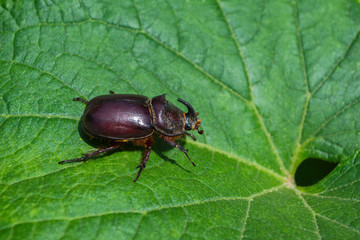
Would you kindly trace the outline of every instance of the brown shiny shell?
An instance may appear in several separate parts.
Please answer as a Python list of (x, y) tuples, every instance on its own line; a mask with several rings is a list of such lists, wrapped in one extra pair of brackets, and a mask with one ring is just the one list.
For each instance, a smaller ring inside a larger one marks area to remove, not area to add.
[(104, 138), (114, 140), (132, 140), (145, 138), (153, 134), (154, 130), (152, 124), (151, 114), (149, 106), (149, 98), (141, 95), (119, 94), (113, 94), (109, 95), (104, 95), (93, 98), (86, 106), (82, 119), (82, 126), (84, 131), (91, 136)]

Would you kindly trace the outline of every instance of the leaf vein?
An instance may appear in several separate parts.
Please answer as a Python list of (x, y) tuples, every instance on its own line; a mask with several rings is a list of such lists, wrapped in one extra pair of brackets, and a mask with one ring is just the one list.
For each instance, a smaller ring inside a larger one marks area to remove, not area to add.
[(306, 91), (306, 99), (305, 101), (300, 123), (298, 127), (298, 134), (297, 138), (295, 142), (295, 147), (293, 153), (293, 155), (290, 161), (290, 165), (289, 172), (293, 175), (295, 171), (295, 164), (297, 161), (300, 153), (301, 145), (300, 143), (302, 138), (302, 135), (304, 127), (304, 123), (308, 112), (308, 108), (311, 96), (309, 89), (309, 81), (307, 73), (306, 62), (305, 55), (304, 54), (302, 37), (300, 25), (300, 21), (299, 17), (298, 8), (296, 2), (293, 2), (295, 12), (296, 32), (298, 40), (298, 45), (299, 49), (302, 68), (303, 75), (304, 79), (304, 83)]
[(29, 146), (36, 140), (37, 140), (38, 136), (42, 133), (45, 128), (45, 124), (46, 126), (48, 122), (48, 119), (45, 119), (45, 120), (40, 127), (37, 132), (32, 138), (30, 141), (14, 151), (14, 152), (9, 153), (9, 152), (5, 155), (1, 156), (1, 158), (3, 158), (7, 157), (11, 155), (14, 155), (23, 149), (24, 149)]
[(119, 214), (140, 214), (145, 217), (149, 213), (157, 211), (161, 211), (167, 209), (174, 209), (178, 208), (189, 207), (199, 205), (216, 202), (227, 201), (249, 200), (262, 195), (266, 194), (284, 187), (284, 185), (280, 185), (269, 189), (265, 189), (264, 191), (254, 194), (248, 197), (224, 197), (205, 199), (192, 202), (183, 203), (176, 205), (170, 205), (162, 206), (155, 208), (151, 208), (140, 210), (130, 209), (132, 210), (121, 210), (101, 213), (92, 215), (90, 214), (82, 216), (68, 217), (57, 218), (47, 219), (39, 219), (37, 220), (20, 222), (0, 228), (0, 230), (8, 229), (20, 224), (31, 223), (45, 222), (54, 221), (71, 221), (84, 219), (88, 218), (99, 217), (110, 215)]
[(306, 145), (309, 142), (324, 128), (333, 120), (343, 113), (345, 112), (353, 106), (360, 102), (360, 98), (359, 98), (348, 104), (343, 106), (341, 109), (336, 112), (331, 116), (324, 122), (319, 127), (319, 128), (314, 131), (302, 144), (302, 146)]
[(340, 225), (342, 227), (357, 233), (360, 234), (360, 231), (354, 228), (339, 222), (327, 217), (322, 215), (318, 213), (316, 213), (317, 216), (323, 218), (323, 219), (336, 224)]
[(322, 194), (328, 192), (334, 191), (344, 187), (346, 187), (355, 183), (359, 182), (360, 180), (360, 179), (358, 179), (349, 183), (343, 185), (330, 189), (328, 189), (330, 186), (334, 184), (334, 182), (336, 181), (341, 177), (344, 175), (340, 175), (342, 176), (339, 176), (339, 178), (335, 179), (336, 180), (333, 182), (331, 183), (329, 187), (319, 194)]
[(240, 239), (243, 239), (245, 235), (245, 233), (247, 221), (248, 220), (251, 206), (252, 199), (249, 199), (248, 202), (248, 204), (244, 220), (243, 226), (241, 232)]
[(330, 70), (319, 83), (316, 87), (312, 90), (311, 95), (312, 96), (317, 92), (332, 75), (335, 71), (338, 66), (345, 60), (346, 55), (347, 55), (359, 36), (360, 31), (360, 27), (359, 26), (358, 30), (346, 48), (344, 52), (336, 62), (334, 65)]
[(109, 71), (114, 74), (118, 77), (124, 81), (139, 94), (140, 94), (140, 91), (137, 90), (131, 83), (131, 82), (126, 79), (116, 71), (114, 70), (110, 67), (104, 64), (89, 58), (77, 54), (65, 53), (64, 53), (59, 56), (55, 57), (57, 58), (61, 56), (66, 56), (77, 57), (86, 61), (94, 63), (106, 70)]
[(267, 139), (278, 163), (282, 172), (286, 175), (288, 175), (288, 173), (285, 168), (283, 161), (280, 156), (277, 148), (265, 124), (264, 120), (255, 104), (254, 99), (251, 81), (250, 80), (249, 73), (245, 60), (245, 58), (242, 52), (239, 41), (238, 41), (231, 25), (228, 20), (224, 11), (221, 4), (220, 0), (216, 0), (218, 6), (221, 12), (231, 34), (231, 38), (233, 39), (235, 44), (236, 44), (239, 55), (244, 68), (245, 72), (246, 79), (249, 86), (250, 95), (251, 99), (248, 103), (249, 105), (253, 110)]
[(192, 61), (180, 52), (172, 48), (159, 40), (148, 33), (144, 31), (140, 33), (142, 33), (143, 34), (151, 40), (155, 42), (182, 59), (191, 65), (209, 79), (213, 81), (216, 84), (220, 86), (241, 100), (245, 103), (249, 104), (249, 101), (229, 86), (224, 83), (209, 73), (204, 69), (200, 66)]
[(300, 191), (296, 189), (295, 190), (294, 188), (295, 192), (300, 199), (303, 203), (306, 209), (307, 208), (309, 210), (312, 216), (314, 225), (315, 225), (315, 231), (314, 233), (319, 237), (317, 238), (321, 239), (321, 234), (320, 236), (319, 228), (316, 217), (316, 213), (311, 207), (302, 195)]
[(134, 232), (134, 234), (131, 239), (135, 239), (136, 235), (137, 235), (140, 228), (140, 226), (142, 222), (145, 215), (146, 214), (142, 214), (138, 224)]
[(319, 198), (324, 199), (334, 199), (342, 201), (347, 201), (360, 202), (360, 199), (352, 198), (347, 198), (335, 196), (332, 196), (320, 195), (316, 193), (309, 193), (303, 192), (300, 194), (306, 195), (310, 195), (310, 196)]
[(15, 61), (0, 60), (0, 62), (9, 62), (13, 64), (21, 65), (29, 68), (40, 72), (41, 73), (45, 74), (49, 76), (63, 84), (63, 85), (76, 92), (80, 95), (82, 96), (82, 95), (79, 90), (76, 89), (72, 87), (67, 84), (62, 80), (58, 77), (49, 72), (46, 71), (31, 65)]

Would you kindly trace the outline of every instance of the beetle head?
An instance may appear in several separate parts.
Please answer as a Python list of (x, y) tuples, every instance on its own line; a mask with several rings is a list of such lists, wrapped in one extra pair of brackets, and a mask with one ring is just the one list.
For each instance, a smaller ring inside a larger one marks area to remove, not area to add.
[(178, 101), (182, 103), (187, 107), (188, 111), (189, 112), (185, 114), (186, 119), (185, 128), (186, 132), (187, 131), (195, 129), (197, 130), (199, 134), (203, 134), (203, 130), (199, 130), (200, 124), (201, 124), (201, 120), (202, 119), (198, 118), (199, 113), (195, 111), (191, 105), (187, 102), (181, 99), (177, 99)]

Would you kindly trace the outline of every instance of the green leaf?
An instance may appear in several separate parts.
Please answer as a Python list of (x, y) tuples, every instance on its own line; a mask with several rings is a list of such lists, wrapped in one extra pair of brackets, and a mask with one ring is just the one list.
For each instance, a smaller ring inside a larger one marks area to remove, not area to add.
[[(360, 59), (360, 4), (358, 0), (307, 1), (240, 1), (230, 0), (176, 1), (111, 1), (90, 0), (70, 1), (2, 1), (0, 7), (0, 239), (242, 239), (295, 239), (360, 239), (360, 233)], [(170, 101), (175, 102), (178, 97), (190, 102), (200, 114), (205, 134), (195, 142), (188, 138), (183, 143), (197, 167), (193, 168), (182, 152), (158, 142), (138, 182), (133, 183), (142, 152), (127, 148), (84, 163), (59, 165), (58, 161), (79, 157), (92, 149), (79, 136), (78, 123), (84, 108), (83, 104), (71, 101), (75, 96), (89, 99), (109, 92), (141, 94), (151, 97), (165, 93)], [(316, 185), (309, 187), (297, 187), (293, 179), (297, 166), (308, 157), (339, 163), (335, 170)]]

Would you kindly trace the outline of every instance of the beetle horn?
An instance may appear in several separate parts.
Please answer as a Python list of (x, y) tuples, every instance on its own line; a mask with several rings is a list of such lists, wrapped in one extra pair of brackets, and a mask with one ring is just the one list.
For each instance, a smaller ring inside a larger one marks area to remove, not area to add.
[(187, 102), (179, 98), (179, 99), (176, 100), (182, 103), (187, 107), (188, 111), (188, 113), (186, 113), (186, 116), (191, 118), (195, 118), (196, 120), (196, 113), (192, 106)]

